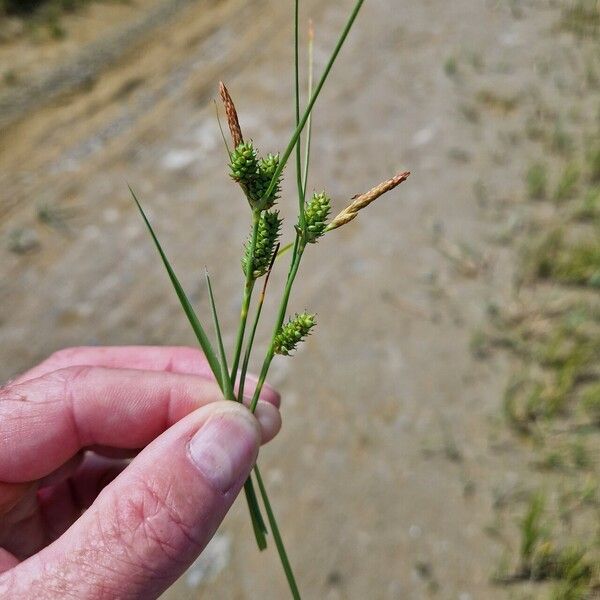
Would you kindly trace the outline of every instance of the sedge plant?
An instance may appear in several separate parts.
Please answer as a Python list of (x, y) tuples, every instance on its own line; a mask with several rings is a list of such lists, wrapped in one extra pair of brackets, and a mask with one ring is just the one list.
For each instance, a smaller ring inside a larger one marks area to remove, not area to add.
[[(308, 312), (292, 315), (286, 320), (288, 305), (304, 253), (313, 247), (325, 235), (350, 222), (370, 203), (405, 180), (410, 173), (403, 172), (361, 194), (355, 195), (350, 204), (331, 220), (331, 200), (325, 191), (306, 195), (310, 159), (311, 115), (322, 88), (364, 2), (357, 0), (318, 82), (314, 86), (312, 59), (313, 35), (312, 22), (309, 28), (308, 94), (306, 107), (301, 111), (299, 80), (299, 0), (295, 0), (294, 14), (295, 50), (295, 127), (284, 152), (261, 155), (253, 141), (244, 139), (234, 103), (224, 83), (220, 83), (220, 96), (223, 103), (231, 136), (232, 147), (225, 141), (229, 159), (229, 174), (247, 200), (250, 223), (250, 232), (240, 262), (243, 278), (239, 323), (230, 362), (224, 347), (219, 318), (208, 270), (206, 276), (216, 348), (181, 285), (157, 237), (134, 192), (130, 191), (153, 240), (183, 309), (203, 351), (225, 399), (239, 402), (243, 401), (248, 367), (254, 350), (255, 337), (262, 315), (264, 300), (271, 271), (290, 252), (287, 274), (255, 389), (248, 408), (254, 412), (271, 364), (276, 356), (290, 356), (316, 327), (316, 316)], [(299, 600), (300, 594), (259, 467), (255, 466), (244, 488), (255, 538), (260, 551), (267, 546), (267, 534), (269, 527), (293, 598)], [(295, 155), (298, 213), (292, 242), (280, 249), (282, 218), (275, 207), (280, 200), (283, 171), (293, 152)], [(252, 298), (258, 286), (260, 290), (251, 315)], [(266, 523), (259, 502), (259, 495), (264, 507)]]

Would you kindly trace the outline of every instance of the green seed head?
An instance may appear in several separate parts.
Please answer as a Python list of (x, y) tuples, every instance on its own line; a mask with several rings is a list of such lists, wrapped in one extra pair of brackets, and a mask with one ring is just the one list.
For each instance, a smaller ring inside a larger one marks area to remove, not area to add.
[(261, 159), (258, 164), (258, 174), (255, 180), (252, 184), (249, 190), (249, 197), (251, 201), (255, 205), (262, 200), (261, 208), (266, 209), (271, 208), (279, 197), (281, 176), (277, 180), (276, 184), (268, 198), (262, 199), (266, 193), (279, 164), (279, 155), (268, 154), (267, 156)]
[(308, 336), (311, 330), (316, 324), (316, 316), (306, 313), (298, 314), (280, 329), (279, 333), (275, 337), (273, 350), (276, 354), (280, 354), (288, 356), (305, 337)]
[(258, 162), (257, 153), (251, 142), (241, 142), (230, 155), (230, 176), (244, 187), (251, 186), (258, 176)]
[[(254, 252), (253, 269), (253, 278), (258, 278), (265, 274), (268, 269), (279, 237), (282, 220), (276, 210), (271, 212), (263, 212), (260, 218)], [(245, 275), (248, 275), (247, 271), (250, 261), (250, 251), (251, 241), (246, 242), (244, 254), (242, 258), (242, 268)]]
[(315, 193), (310, 201), (306, 204), (305, 211), (305, 221), (307, 236), (307, 241), (311, 243), (315, 243), (319, 237), (323, 234), (327, 225), (327, 221), (331, 208), (329, 197), (323, 192), (317, 194)]

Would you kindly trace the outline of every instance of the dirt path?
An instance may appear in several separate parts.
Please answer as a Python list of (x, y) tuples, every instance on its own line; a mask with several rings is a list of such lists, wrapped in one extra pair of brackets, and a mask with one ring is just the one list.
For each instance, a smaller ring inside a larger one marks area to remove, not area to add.
[[(368, 0), (315, 116), (312, 186), (327, 189), (340, 208), (349, 197), (402, 168), (414, 172), (409, 181), (349, 227), (319, 244), (308, 256), (292, 309), (310, 308), (320, 314), (319, 330), (294, 361), (278, 360), (272, 379), (284, 392), (284, 430), (274, 446), (265, 450), (261, 460), (305, 598), (441, 598), (466, 600), (504, 598), (508, 592), (489, 583), (504, 547), (487, 534), (497, 496), (518, 486), (528, 474), (520, 450), (507, 444), (495, 424), (509, 367), (502, 358), (484, 362), (472, 356), (469, 341), (490, 307), (510, 300), (514, 251), (494, 241), (520, 217), (516, 203), (529, 146), (520, 136), (543, 82), (538, 75), (540, 60), (555, 61), (555, 72), (567, 79), (572, 38), (552, 30), (560, 12), (541, 0), (516, 11), (503, 3)], [(193, 343), (192, 337), (127, 193), (126, 180), (139, 192), (191, 296), (205, 308), (202, 265), (211, 268), (230, 343), (238, 306), (240, 240), (246, 235), (244, 204), (226, 174), (224, 155), (211, 101), (219, 78), (225, 78), (236, 99), (245, 131), (264, 152), (283, 148), (291, 125), (291, 30), (286, 2), (229, 0), (208, 8), (202, 1), (185, 8), (176, 20), (155, 31), (89, 88), (52, 104), (4, 132), (0, 140), (0, 238), (6, 242), (0, 250), (0, 379), (6, 378), (60, 347), (77, 344)], [(243, 503), (239, 502), (209, 551), (167, 598), (286, 598), (286, 588), (274, 551), (256, 552)], [(316, 59), (320, 70), (351, 3), (305, 2), (316, 22)], [(65, 207), (77, 210), (67, 229), (56, 226)], [(562, 93), (548, 83), (548, 94)]]

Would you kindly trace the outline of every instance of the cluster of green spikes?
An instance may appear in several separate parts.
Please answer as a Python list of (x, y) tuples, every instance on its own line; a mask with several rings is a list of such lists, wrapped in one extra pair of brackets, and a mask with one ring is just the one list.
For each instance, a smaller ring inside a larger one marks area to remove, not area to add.
[(313, 194), (312, 198), (306, 205), (304, 213), (307, 241), (311, 243), (315, 243), (319, 237), (323, 235), (327, 226), (327, 219), (331, 210), (331, 205), (330, 198), (323, 192)]
[(286, 325), (282, 326), (275, 338), (274, 343), (274, 353), (289, 356), (292, 351), (296, 349), (297, 344), (304, 340), (305, 337), (308, 336), (311, 330), (316, 324), (316, 316), (305, 312), (301, 314), (296, 314), (294, 318), (290, 319)]
[[(279, 215), (279, 211), (265, 211), (261, 213), (258, 228), (253, 255), (253, 260), (251, 260), (251, 239), (246, 242), (242, 259), (242, 268), (245, 275), (250, 277), (256, 279), (266, 274), (270, 265), (279, 239), (282, 220)], [(247, 273), (250, 263), (252, 263), (252, 274)]]
[(269, 187), (279, 165), (280, 159), (279, 154), (269, 154), (265, 157), (259, 159), (257, 151), (252, 141), (240, 143), (230, 154), (230, 174), (233, 179), (240, 184), (252, 208), (257, 208), (264, 210), (271, 208), (279, 197), (281, 174), (277, 178), (275, 185), (267, 196)]

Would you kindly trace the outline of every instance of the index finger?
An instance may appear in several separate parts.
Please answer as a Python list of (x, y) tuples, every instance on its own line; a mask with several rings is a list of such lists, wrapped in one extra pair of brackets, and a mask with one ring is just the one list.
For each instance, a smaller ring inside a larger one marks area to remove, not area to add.
[[(209, 365), (202, 351), (197, 348), (181, 346), (131, 346), (89, 347), (83, 346), (62, 349), (54, 353), (41, 363), (13, 380), (12, 385), (17, 384), (37, 378), (57, 370), (75, 366), (91, 366), (112, 368), (135, 369), (151, 371), (161, 371), (193, 375), (215, 380)], [(273, 388), (266, 383), (261, 390), (261, 398), (279, 407), (280, 403), (280, 394)], [(248, 390), (251, 393), (257, 379), (251, 374), (247, 374)]]
[[(11, 483), (30, 481), (51, 473), (82, 448), (97, 445), (134, 449), (143, 447), (181, 418), (201, 406), (222, 399), (222, 394), (215, 382), (201, 377), (164, 372), (90, 367), (70, 367), (0, 391), (0, 481)], [(272, 438), (280, 428), (279, 411), (271, 403), (261, 402), (256, 414), (263, 431), (263, 443)]]

